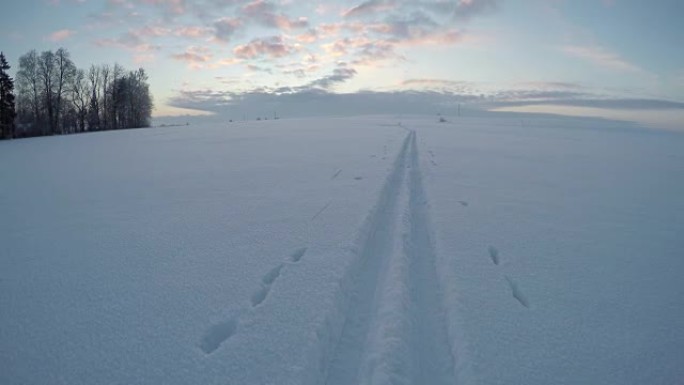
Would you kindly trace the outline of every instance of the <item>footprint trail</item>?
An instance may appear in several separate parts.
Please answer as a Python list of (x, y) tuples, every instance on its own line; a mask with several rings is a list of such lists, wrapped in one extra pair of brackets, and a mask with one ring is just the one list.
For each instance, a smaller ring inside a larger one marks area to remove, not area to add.
[(270, 292), (272, 286), (280, 275), (283, 268), (288, 264), (298, 264), (308, 249), (304, 247), (294, 250), (288, 257), (286, 261), (281, 263), (274, 267), (262, 277), (259, 288), (253, 292), (250, 298), (250, 308), (242, 308), (226, 320), (212, 326), (205, 332), (198, 345), (201, 350), (206, 354), (210, 354), (217, 350), (221, 345), (236, 333), (240, 319), (243, 315), (264, 302)]

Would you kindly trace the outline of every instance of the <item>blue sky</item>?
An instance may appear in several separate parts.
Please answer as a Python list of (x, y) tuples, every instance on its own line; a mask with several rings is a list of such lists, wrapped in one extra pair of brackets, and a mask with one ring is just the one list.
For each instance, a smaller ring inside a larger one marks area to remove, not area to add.
[(338, 103), (340, 93), (349, 101), (358, 94), (358, 105), (382, 99), (376, 96), (388, 95), (388, 100), (405, 100), (425, 92), (427, 102), (447, 107), (456, 101), (479, 108), (565, 113), (628, 119), (675, 128), (682, 126), (684, 106), (684, 28), (679, 20), (684, 13), (684, 1), (592, 0), (426, 0), (310, 1), (280, 0), (30, 0), (5, 3), (0, 18), (0, 48), (14, 67), (19, 56), (33, 48), (41, 51), (65, 46), (78, 66), (117, 62), (128, 68), (144, 67), (149, 73), (158, 116), (191, 113), (237, 111), (250, 104), (291, 105), (316, 97)]

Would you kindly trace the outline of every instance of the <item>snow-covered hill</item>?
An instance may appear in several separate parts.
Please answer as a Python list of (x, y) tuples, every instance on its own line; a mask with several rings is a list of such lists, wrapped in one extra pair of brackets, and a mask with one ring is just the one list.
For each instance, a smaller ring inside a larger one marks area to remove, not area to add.
[(676, 384), (684, 381), (684, 257), (684, 154), (684, 134), (621, 128), (613, 121), (503, 117), (455, 118), (439, 124), (434, 117), (379, 117), (289, 120), (193, 125), (0, 142), (0, 383), (5, 384), (529, 384)]

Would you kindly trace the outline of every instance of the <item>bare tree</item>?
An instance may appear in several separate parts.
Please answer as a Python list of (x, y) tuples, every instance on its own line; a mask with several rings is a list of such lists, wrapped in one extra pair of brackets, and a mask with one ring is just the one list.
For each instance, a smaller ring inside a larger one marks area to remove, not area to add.
[(73, 80), (74, 75), (76, 70), (75, 66), (71, 60), (69, 52), (65, 48), (60, 48), (54, 53), (55, 67), (55, 96), (55, 100), (54, 104), (55, 108), (55, 119), (56, 125), (53, 129), (58, 129), (61, 134), (65, 133), (66, 128), (64, 123), (60, 118), (65, 108), (63, 104), (63, 96), (66, 90), (70, 88), (70, 84)]
[(48, 125), (47, 130), (43, 130), (44, 135), (50, 134), (54, 134), (56, 126), (54, 106), (54, 91), (53, 87), (55, 67), (54, 53), (50, 51), (45, 51), (41, 53), (38, 63), (38, 71), (40, 80), (42, 84), (42, 97), (47, 116)]
[(101, 88), (102, 96), (101, 94), (102, 106), (102, 129), (109, 129), (109, 121), (108, 117), (109, 109), (108, 111), (109, 100), (107, 90), (110, 85), (112, 73), (112, 70), (110, 66), (105, 64), (101, 66), (100, 70), (101, 78)]
[(149, 126), (151, 113), (153, 106), (148, 83), (148, 77), (144, 69), (128, 72), (118, 64), (97, 66), (93, 65), (86, 71), (77, 69), (71, 59), (68, 51), (62, 48), (55, 52), (46, 51), (39, 54), (32, 51), (21, 57), (19, 74), (20, 88), (20, 111), (34, 127), (41, 128), (39, 134), (62, 134), (92, 130), (116, 129)]
[(122, 91), (120, 86), (115, 86), (124, 75), (125, 71), (123, 67), (116, 62), (111, 72), (111, 79), (104, 91), (106, 98), (109, 94), (109, 102), (105, 113), (109, 115), (107, 129), (113, 129), (124, 128), (119, 122), (119, 115), (116, 113), (122, 109), (120, 107), (123, 101)]
[(150, 127), (150, 119), (153, 107), (153, 101), (149, 91), (148, 76), (142, 67), (137, 70), (131, 73), (130, 77), (132, 78), (133, 88), (133, 93), (131, 97), (133, 108), (133, 120), (130, 125), (133, 127)]
[(89, 130), (97, 130), (101, 129), (100, 110), (99, 99), (102, 80), (102, 72), (99, 67), (92, 64), (88, 72), (88, 79), (90, 87), (90, 96), (88, 116), (88, 122)]
[(38, 129), (38, 125), (42, 122), (41, 113), (41, 85), (39, 71), (39, 56), (35, 50), (32, 50), (19, 58), (19, 68), (17, 74), (17, 81), (19, 120), (26, 122), (31, 122), (34, 130)]
[(77, 124), (76, 132), (84, 132), (86, 129), (86, 122), (88, 114), (89, 100), (89, 90), (90, 92), (88, 81), (84, 70), (79, 69), (75, 73), (71, 86), (70, 92), (71, 98), (70, 98), (76, 112)]

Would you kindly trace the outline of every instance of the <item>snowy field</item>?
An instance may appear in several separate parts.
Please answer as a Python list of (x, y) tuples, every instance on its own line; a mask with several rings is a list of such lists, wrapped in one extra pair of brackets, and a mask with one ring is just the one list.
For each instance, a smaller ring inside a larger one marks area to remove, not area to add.
[(302, 385), (403, 384), (616, 384), (684, 385), (684, 134), (622, 127), (619, 123), (595, 120), (507, 117), (457, 118), (439, 124), (434, 117), (379, 117), (287, 120), (146, 129), (0, 142), (0, 384), (283, 384)]

